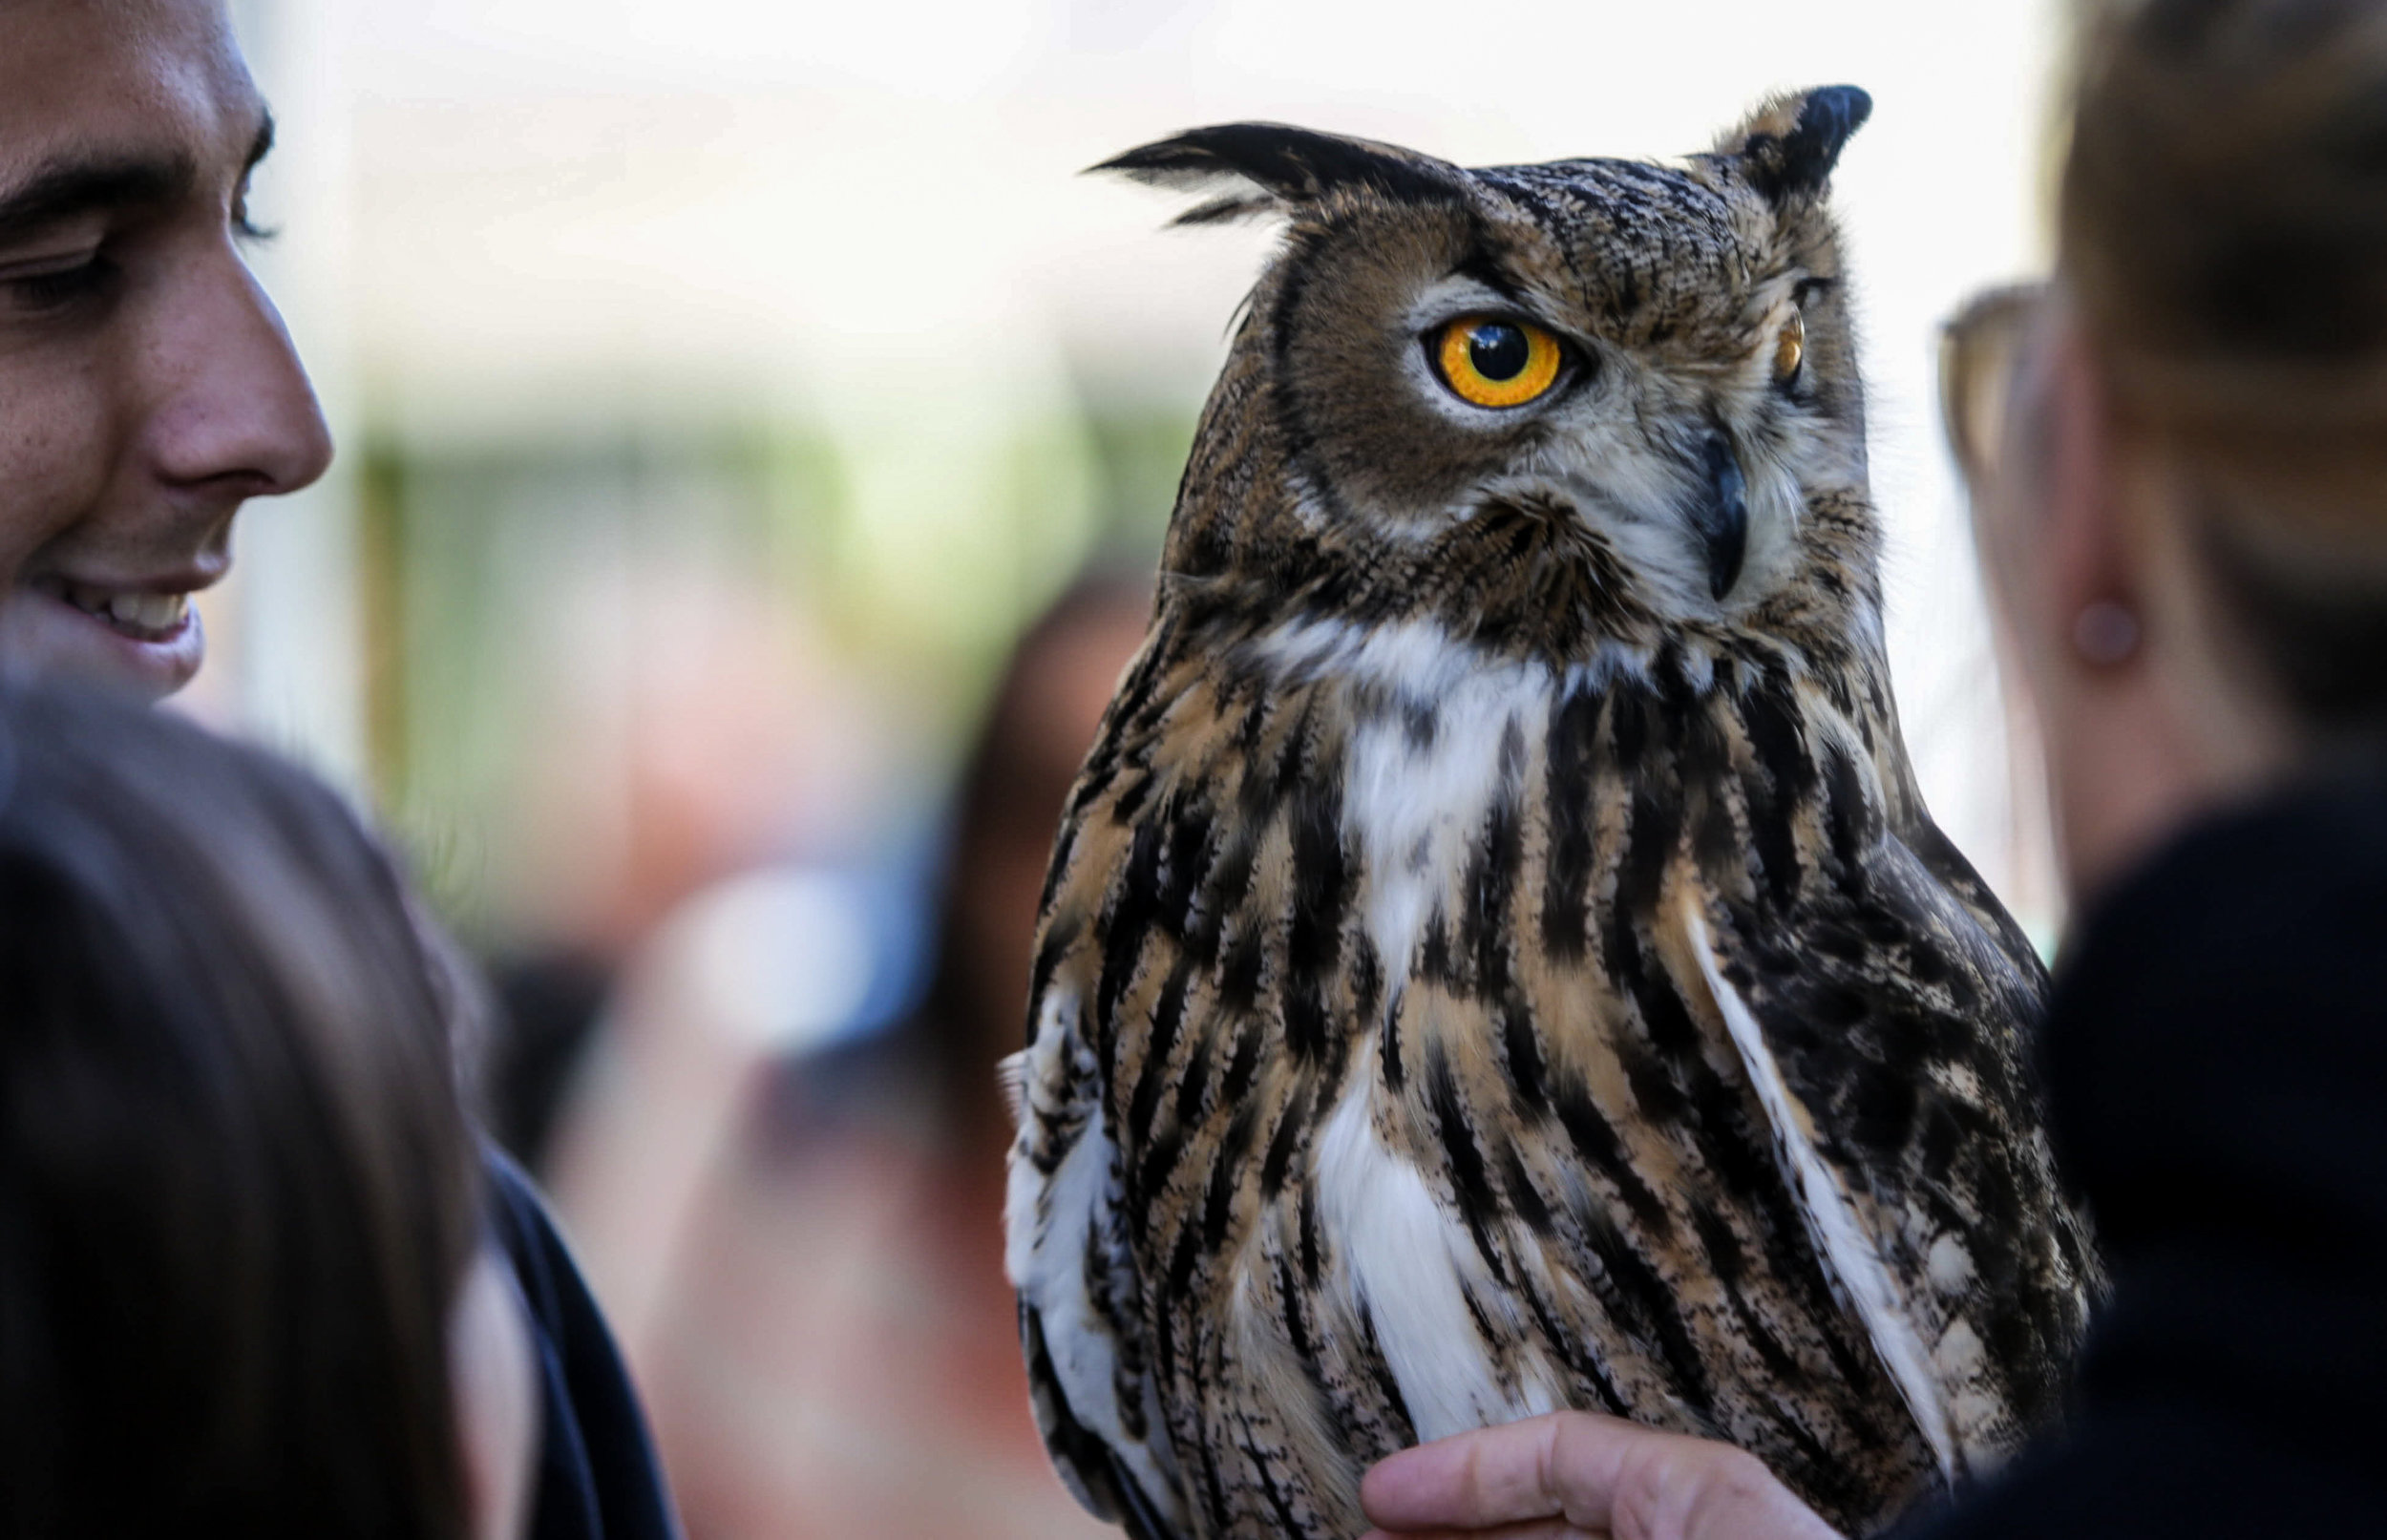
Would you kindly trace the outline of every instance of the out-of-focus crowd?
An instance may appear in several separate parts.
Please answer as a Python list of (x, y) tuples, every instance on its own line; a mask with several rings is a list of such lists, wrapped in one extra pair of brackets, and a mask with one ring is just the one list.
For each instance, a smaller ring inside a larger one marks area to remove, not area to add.
[[(1020, 1042), (1037, 899), (1063, 798), (1151, 612), (1149, 580), (1099, 572), (1077, 582), (1022, 640), (997, 681), (956, 787), (939, 857), (912, 898), (873, 908), (870, 881), (825, 865), (739, 866), (687, 889), (628, 947), (500, 972), (514, 1012), (499, 1043), (500, 1083), (519, 1152), (544, 1177), (640, 1382), (689, 1533), (699, 1536), (923, 1535), (1049, 1536), (1106, 1533), (1060, 1487), (1033, 1424), (1002, 1255), (1003, 1157), (1010, 1136), (997, 1065)], [(829, 988), (823, 967), (860, 957), (879, 975), (912, 974), (908, 988), (862, 975)], [(904, 955), (910, 935), (934, 939), (922, 957)]]

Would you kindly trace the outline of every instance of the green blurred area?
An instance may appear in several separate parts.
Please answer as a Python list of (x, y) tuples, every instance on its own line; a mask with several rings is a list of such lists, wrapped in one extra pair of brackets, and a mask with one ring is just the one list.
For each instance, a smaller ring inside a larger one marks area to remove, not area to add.
[[(800, 634), (890, 706), (894, 728), (933, 764), (950, 760), (1012, 638), (1088, 566), (1151, 567), (1193, 433), (1198, 401), (1108, 382), (1087, 388), (1084, 413), (1020, 424), (961, 469), (921, 462), (899, 446), (854, 446), (796, 424), (724, 423), (715, 430), (420, 449), (379, 435), (360, 453), (360, 553), (366, 613), (366, 726), (370, 786), (450, 919), (481, 943), (536, 940), (539, 896), (507, 879), (536, 834), (522, 804), (533, 759), (574, 710), (575, 682), (624, 670), (644, 642), (634, 590), (658, 573), (724, 582), (800, 622)], [(617, 626), (590, 625), (584, 610), (615, 604)]]

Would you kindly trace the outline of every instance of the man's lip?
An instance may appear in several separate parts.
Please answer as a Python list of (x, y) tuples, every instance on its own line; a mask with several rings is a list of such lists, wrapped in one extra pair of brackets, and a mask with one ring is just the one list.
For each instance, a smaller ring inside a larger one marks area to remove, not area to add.
[(4, 665), (34, 673), (79, 677), (128, 687), (154, 700), (170, 694), (185, 685), (201, 665), (206, 647), (204, 627), (197, 605), (184, 597), (174, 623), (161, 629), (129, 625), (73, 602), (53, 583), (21, 584), (16, 601), (0, 609), (0, 632), (5, 634)]
[(95, 582), (83, 578), (53, 573), (31, 580), (28, 587), (137, 643), (171, 643), (186, 634), (196, 622), (192, 597), (214, 580), (211, 575), (187, 574), (152, 578), (132, 582)]

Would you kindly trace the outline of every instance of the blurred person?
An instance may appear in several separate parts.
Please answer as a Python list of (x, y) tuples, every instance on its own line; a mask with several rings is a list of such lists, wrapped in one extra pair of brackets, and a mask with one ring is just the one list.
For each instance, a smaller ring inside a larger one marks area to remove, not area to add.
[(1052, 1537), (1111, 1533), (1082, 1511), (1051, 1472), (1030, 1413), (998, 1225), (1008, 1125), (995, 1066), (1019, 1042), (1039, 895), (1061, 806), (1109, 698), (1151, 619), (1149, 582), (1101, 575), (1080, 582), (1025, 635), (1004, 671), (959, 786), (930, 985), (919, 1010), (892, 1033), (762, 1067), (665, 1262), (648, 1330), (630, 1338), (691, 1534), (708, 1540), (820, 1535)]
[[(2066, 881), (2079, 908), (2043, 1040), (2057, 1136), (2101, 1223), (2116, 1291), (2093, 1325), (2068, 1425), (1987, 1486), (1900, 1530), (1923, 1538), (2387, 1533), (2380, 1382), (2387, 1372), (2387, 1035), (2378, 974), (2387, 951), (2387, 5), (2378, 0), (2137, 0), (2090, 12), (2063, 183), (2057, 281), (1977, 303), (1951, 328), (1947, 404), (2006, 639), (2037, 712)], [(1619, 1540), (1811, 1539), (1830, 1532), (1744, 1453), (1589, 1416), (1562, 1415), (1451, 1439), (1385, 1461), (1363, 1488), (1372, 1519), (1408, 1534), (1616, 1535)]]
[[(708, 1044), (687, 1002), (655, 1000), (687, 911), (723, 886), (800, 852), (819, 862), (838, 858), (879, 797), (880, 716), (783, 590), (721, 558), (643, 556), (623, 570), (542, 572), (557, 619), (542, 677), (540, 728), (525, 750), (514, 839), (524, 855), (506, 875), (509, 906), (530, 918), (490, 966), (503, 1007), (491, 1086), (494, 1131), (527, 1167), (554, 1183), (591, 1265), (602, 1270), (607, 1243), (587, 1192), (660, 1174), (659, 1143), (697, 1144), (747, 1063), (744, 1040)], [(636, 1172), (591, 1171), (606, 1157), (596, 1146), (636, 1150)], [(656, 1204), (642, 1198), (634, 1222), (643, 1233)], [(611, 650), (618, 665), (591, 670), (584, 660)], [(624, 1239), (640, 1253), (653, 1250), (639, 1233)]]
[[(319, 405), (278, 316), (243, 261), (248, 179), (273, 144), (272, 122), (236, 46), (223, 0), (0, 0), (0, 670), (91, 679), (156, 700), (184, 686), (203, 662), (205, 638), (189, 600), (229, 570), (231, 524), (246, 500), (298, 491), (322, 475), (332, 453)], [(487, 1177), (520, 1291), (527, 1296), (543, 1406), (534, 1530), (539, 1537), (667, 1535), (673, 1526), (640, 1413), (604, 1325), (531, 1189), (508, 1164), (492, 1160)]]
[(36, 690), (0, 699), (0, 1535), (54, 1537), (190, 1532), (478, 1540), (521, 1534), (536, 1448), (536, 1368), (522, 1302), (486, 1239), (475, 1146), (458, 1090), (449, 982), (388, 862), (332, 792), (288, 766), (131, 705)]

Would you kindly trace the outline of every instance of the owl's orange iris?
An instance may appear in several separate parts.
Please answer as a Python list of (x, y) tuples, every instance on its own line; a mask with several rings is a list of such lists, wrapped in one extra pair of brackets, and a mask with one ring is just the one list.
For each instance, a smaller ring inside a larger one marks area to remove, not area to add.
[(1546, 394), (1556, 382), (1564, 359), (1559, 344), (1551, 333), (1528, 323), (1477, 317), (1451, 322), (1443, 328), (1433, 353), (1443, 378), (1452, 392), (1472, 405), (1494, 410), (1525, 406)]
[(1775, 363), (1775, 376), (1778, 383), (1787, 385), (1797, 378), (1803, 365), (1806, 348), (1806, 329), (1803, 318), (1794, 313), (1778, 337)]

